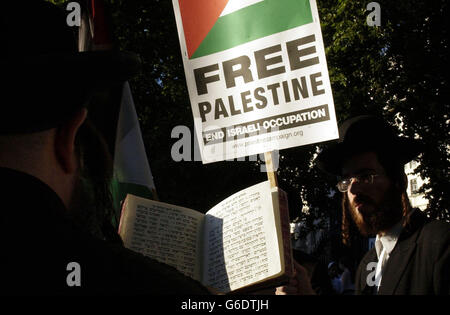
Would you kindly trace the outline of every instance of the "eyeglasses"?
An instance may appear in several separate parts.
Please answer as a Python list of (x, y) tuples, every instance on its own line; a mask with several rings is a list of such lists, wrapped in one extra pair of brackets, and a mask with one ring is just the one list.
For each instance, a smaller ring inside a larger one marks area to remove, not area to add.
[(381, 175), (379, 174), (360, 174), (362, 175), (357, 175), (349, 178), (345, 178), (339, 181), (336, 186), (340, 192), (347, 192), (348, 189), (353, 180), (363, 184), (373, 184), (375, 176), (376, 177)]

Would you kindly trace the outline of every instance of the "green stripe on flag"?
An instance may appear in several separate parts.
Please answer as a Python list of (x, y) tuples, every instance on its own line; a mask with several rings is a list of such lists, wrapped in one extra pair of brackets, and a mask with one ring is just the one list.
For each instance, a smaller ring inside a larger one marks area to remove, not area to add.
[(235, 47), (241, 44), (306, 24), (314, 22), (313, 21), (309, 0), (265, 0), (232, 13), (219, 18), (216, 23), (203, 41), (193, 55), (191, 59), (197, 58)]

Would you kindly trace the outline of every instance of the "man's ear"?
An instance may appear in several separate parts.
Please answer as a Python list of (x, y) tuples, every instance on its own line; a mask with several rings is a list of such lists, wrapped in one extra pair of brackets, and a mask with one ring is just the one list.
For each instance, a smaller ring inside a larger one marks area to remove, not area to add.
[(69, 173), (74, 173), (76, 170), (78, 165), (77, 158), (75, 152), (75, 140), (78, 130), (85, 120), (87, 115), (87, 108), (82, 108), (61, 126), (57, 129), (55, 139), (55, 151), (57, 159), (61, 166), (64, 172)]

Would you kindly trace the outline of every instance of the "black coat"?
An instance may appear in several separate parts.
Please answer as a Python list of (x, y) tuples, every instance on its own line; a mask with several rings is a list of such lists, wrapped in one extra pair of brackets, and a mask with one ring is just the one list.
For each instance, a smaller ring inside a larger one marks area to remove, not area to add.
[[(197, 282), (181, 274), (173, 268), (155, 261), (117, 245), (113, 245), (95, 238), (88, 233), (77, 228), (66, 216), (66, 209), (61, 200), (46, 184), (29, 175), (0, 167), (0, 178), (2, 182), (0, 193), (0, 234), (1, 238), (0, 275), (0, 294), (161, 294), (207, 294), (206, 289)], [(69, 286), (67, 280), (74, 268), (68, 264), (74, 261), (80, 265), (81, 286)]]
[[(411, 217), (410, 224), (404, 228), (395, 247), (391, 253), (384, 270), (378, 294), (389, 295), (416, 295), (431, 294), (446, 295), (450, 294), (450, 224), (442, 221), (429, 221), (420, 210), (416, 210)], [(370, 262), (378, 262), (375, 247), (363, 257), (358, 269), (355, 283), (356, 287), (356, 294), (373, 294), (376, 287), (368, 285), (367, 281), (368, 277), (374, 279), (375, 269), (368, 269)]]

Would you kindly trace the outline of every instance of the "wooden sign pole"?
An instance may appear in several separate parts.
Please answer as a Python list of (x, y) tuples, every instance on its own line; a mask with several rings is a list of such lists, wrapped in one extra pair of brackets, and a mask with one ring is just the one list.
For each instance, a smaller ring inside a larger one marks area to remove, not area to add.
[(267, 174), (270, 184), (271, 188), (277, 187), (278, 186), (276, 173), (274, 169), (273, 160), (273, 151), (269, 151), (271, 152), (265, 152), (264, 154), (266, 169)]

